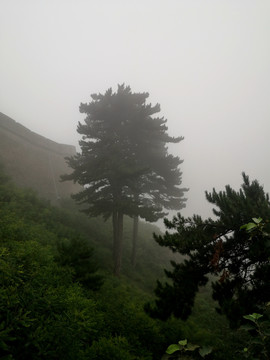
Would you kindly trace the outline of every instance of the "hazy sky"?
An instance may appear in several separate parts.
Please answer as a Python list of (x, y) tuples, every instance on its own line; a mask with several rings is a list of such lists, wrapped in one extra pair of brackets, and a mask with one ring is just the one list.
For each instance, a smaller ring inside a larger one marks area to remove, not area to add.
[(241, 172), (245, 171), (252, 179), (256, 178), (270, 192), (270, 172), (268, 166), (270, 117), (270, 0), (264, 0), (143, 0), (101, 0), (97, 1), (87, 0), (0, 0), (0, 111), (32, 130), (57, 142), (77, 145), (76, 125), (85, 118), (78, 110), (80, 102), (89, 102), (91, 93), (102, 93), (110, 87), (116, 90), (118, 84), (124, 83), (131, 86), (132, 91), (151, 93), (148, 101), (161, 104), (162, 113), (168, 120), (169, 134), (176, 136), (184, 136), (185, 140), (170, 149), (183, 159), (183, 186), (190, 188), (185, 215), (196, 213), (208, 216), (211, 212), (204, 196), (204, 191), (213, 189), (222, 190), (227, 183), (238, 189), (242, 181)]

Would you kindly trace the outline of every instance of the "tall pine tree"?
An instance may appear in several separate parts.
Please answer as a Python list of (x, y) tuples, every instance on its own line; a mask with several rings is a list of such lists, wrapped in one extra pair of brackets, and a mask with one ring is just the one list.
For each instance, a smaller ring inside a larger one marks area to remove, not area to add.
[(152, 316), (166, 319), (172, 314), (185, 320), (191, 313), (194, 302), (195, 296), (200, 286), (204, 286), (208, 281), (208, 275), (212, 274), (212, 294), (214, 299), (218, 301), (219, 307), (218, 311), (225, 314), (230, 321), (232, 327), (238, 326), (244, 315), (257, 311), (259, 306), (270, 301), (270, 265), (269, 260), (270, 256), (269, 235), (259, 233), (255, 236), (251, 236), (240, 226), (250, 222), (252, 218), (262, 218), (267, 221), (270, 216), (270, 208), (269, 197), (257, 181), (250, 182), (248, 176), (243, 174), (243, 185), (238, 192), (226, 185), (225, 191), (217, 192), (214, 188), (212, 193), (206, 192), (206, 199), (216, 207), (212, 210), (217, 218), (216, 220), (208, 219), (204, 221), (200, 216), (195, 215), (191, 218), (185, 218), (179, 215), (171, 221), (166, 220), (165, 224), (169, 230), (175, 230), (175, 232), (166, 232), (164, 236), (155, 236), (156, 241), (162, 246), (169, 247), (173, 252), (177, 252), (185, 256), (185, 260), (181, 263), (172, 262), (173, 271), (165, 271), (170, 283), (162, 284), (158, 282), (156, 290), (157, 299), (154, 306), (147, 304), (146, 309)]
[(80, 105), (80, 112), (86, 114), (85, 123), (79, 123), (77, 130), (82, 136), (80, 143), (81, 153), (67, 159), (69, 165), (73, 170), (72, 174), (63, 176), (63, 180), (72, 180), (84, 186), (83, 190), (73, 196), (77, 201), (88, 205), (85, 211), (89, 216), (103, 215), (105, 219), (112, 217), (113, 227), (113, 239), (114, 273), (119, 276), (121, 266), (123, 239), (123, 215), (133, 216), (135, 225), (134, 232), (136, 236), (136, 223), (139, 216), (153, 222), (163, 215), (163, 206), (181, 206), (185, 189), (178, 189), (181, 182), (181, 173), (178, 166), (183, 162), (179, 158), (168, 154), (166, 146), (167, 142), (179, 142), (183, 138), (172, 138), (167, 133), (166, 121), (162, 118), (153, 118), (152, 115), (160, 111), (160, 105), (145, 104), (149, 93), (132, 93), (130, 88), (120, 84), (116, 93), (109, 89), (104, 94), (93, 94), (91, 103)]

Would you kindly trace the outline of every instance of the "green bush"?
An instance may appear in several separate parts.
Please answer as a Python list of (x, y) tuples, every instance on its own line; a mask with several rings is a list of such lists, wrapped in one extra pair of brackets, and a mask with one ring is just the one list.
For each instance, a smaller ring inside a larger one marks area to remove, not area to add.
[(123, 337), (111, 337), (109, 338), (101, 338), (97, 341), (94, 342), (90, 349), (88, 353), (89, 359), (94, 360), (139, 360), (139, 358), (131, 354), (129, 350), (130, 347), (127, 340)]
[(54, 260), (54, 252), (49, 245), (45, 246), (41, 244), (34, 238), (35, 232), (31, 233), (31, 229), (21, 221), (16, 221), (16, 217), (10, 213), (4, 214), (0, 211), (1, 220), (0, 249), (0, 342), (1, 354), (17, 359), (60, 359), (84, 359), (84, 355), (87, 348), (96, 337), (96, 333), (102, 324), (102, 314), (97, 311), (93, 300), (86, 298), (80, 286), (72, 282), (72, 270), (58, 265)]

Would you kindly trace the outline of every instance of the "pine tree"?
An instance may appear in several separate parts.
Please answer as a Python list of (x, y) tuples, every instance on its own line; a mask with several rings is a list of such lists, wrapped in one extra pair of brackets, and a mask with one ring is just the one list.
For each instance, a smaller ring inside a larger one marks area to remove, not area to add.
[(129, 86), (119, 85), (116, 94), (110, 89), (104, 94), (91, 94), (92, 100), (89, 104), (81, 104), (80, 112), (86, 114), (85, 124), (79, 123), (77, 130), (82, 136), (80, 143), (81, 153), (67, 159), (69, 165), (73, 170), (72, 174), (63, 176), (63, 180), (72, 180), (84, 186), (83, 191), (73, 196), (78, 202), (87, 204), (86, 213), (90, 216), (103, 215), (105, 220), (112, 216), (113, 229), (114, 274), (119, 275), (121, 266), (123, 239), (123, 215), (134, 217), (134, 232), (136, 236), (136, 222), (139, 216), (149, 221), (154, 221), (164, 215), (163, 209), (164, 205), (176, 206), (180, 208), (184, 190), (177, 187), (181, 182), (181, 173), (178, 167), (182, 160), (167, 153), (166, 142), (179, 142), (183, 138), (172, 138), (167, 133), (166, 121), (162, 118), (153, 118), (152, 115), (160, 111), (160, 105), (145, 104), (149, 93), (132, 93)]
[(208, 219), (204, 221), (200, 216), (195, 215), (191, 218), (184, 218), (180, 214), (171, 221), (165, 220), (166, 227), (177, 232), (166, 232), (164, 236), (155, 236), (156, 241), (162, 246), (168, 246), (172, 251), (185, 255), (185, 260), (181, 263), (172, 262), (173, 271), (164, 271), (171, 282), (164, 285), (158, 282), (155, 292), (158, 298), (153, 306), (147, 304), (146, 309), (152, 316), (166, 319), (172, 314), (185, 320), (191, 313), (194, 302), (195, 296), (200, 286), (205, 286), (211, 274), (214, 280), (212, 284), (212, 297), (219, 302), (218, 312), (226, 314), (232, 327), (238, 326), (243, 315), (258, 311), (259, 306), (270, 300), (270, 266), (269, 261), (270, 255), (269, 236), (259, 236), (252, 237), (240, 227), (258, 216), (268, 221), (270, 214), (270, 208), (269, 197), (257, 181), (250, 182), (248, 177), (243, 173), (243, 183), (241, 189), (237, 192), (227, 185), (225, 191), (217, 192), (214, 188), (212, 193), (206, 192), (206, 199), (216, 207), (212, 210), (217, 218), (216, 220)]

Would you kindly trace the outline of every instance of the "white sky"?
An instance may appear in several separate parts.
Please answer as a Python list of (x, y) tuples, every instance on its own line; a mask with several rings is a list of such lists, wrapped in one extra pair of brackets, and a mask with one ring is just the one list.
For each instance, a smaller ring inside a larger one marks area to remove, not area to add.
[(245, 171), (252, 179), (256, 178), (270, 192), (270, 172), (268, 166), (270, 123), (270, 0), (264, 0), (129, 0), (23, 0), (0, 0), (0, 111), (32, 130), (57, 142), (77, 145), (76, 125), (85, 118), (78, 110), (80, 102), (89, 102), (91, 93), (102, 93), (110, 87), (116, 90), (117, 84), (124, 83), (131, 86), (132, 91), (150, 93), (149, 102), (161, 104), (162, 113), (168, 120), (169, 134), (177, 136), (185, 136), (185, 140), (170, 149), (183, 159), (183, 186), (190, 188), (185, 216), (197, 213), (208, 217), (211, 213), (203, 192), (212, 189), (223, 190), (225, 185), (229, 184), (238, 189), (242, 181), (241, 172)]

